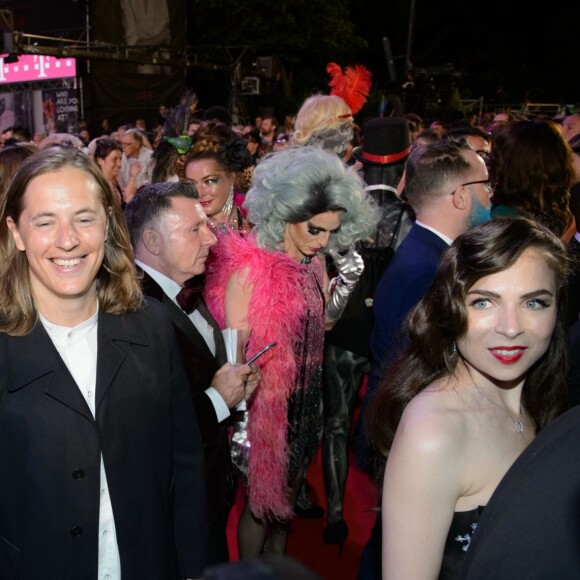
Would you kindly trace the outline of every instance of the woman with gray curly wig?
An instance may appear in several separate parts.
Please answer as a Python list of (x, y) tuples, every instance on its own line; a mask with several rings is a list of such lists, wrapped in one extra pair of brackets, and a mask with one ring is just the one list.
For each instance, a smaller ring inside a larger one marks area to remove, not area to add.
[(327, 212), (341, 212), (339, 229), (328, 240), (328, 249), (343, 251), (356, 241), (369, 236), (369, 219), (371, 224), (375, 211), (362, 194), (362, 183), (360, 177), (354, 172), (346, 170), (338, 157), (311, 147), (306, 147), (287, 150), (284, 156), (271, 156), (263, 160), (254, 170), (253, 185), (246, 198), (244, 206), (248, 211), (248, 217), (253, 225), (259, 247), (277, 248), (283, 241), (288, 224), (297, 224), (308, 221), (313, 216)]
[[(284, 552), (297, 492), (318, 445), (321, 426), (321, 377), (325, 331), (338, 320), (362, 272), (362, 261), (353, 248), (354, 242), (372, 235), (377, 222), (376, 210), (364, 193), (364, 184), (355, 172), (346, 168), (336, 155), (314, 148), (289, 148), (265, 157), (255, 169), (253, 185), (244, 202), (254, 229), (247, 235), (224, 235), (215, 248), (215, 258), (208, 267), (205, 296), (208, 306), (221, 326), (237, 329), (240, 346), (239, 363), (247, 360), (268, 344), (277, 344), (255, 362), (262, 370), (261, 384), (248, 402), (247, 423), (237, 428), (232, 444), (234, 462), (247, 481), (248, 500), (238, 528), (239, 551), (242, 558), (254, 558), (265, 552), (279, 554)], [(323, 254), (327, 250), (335, 263), (339, 275), (329, 285)]]

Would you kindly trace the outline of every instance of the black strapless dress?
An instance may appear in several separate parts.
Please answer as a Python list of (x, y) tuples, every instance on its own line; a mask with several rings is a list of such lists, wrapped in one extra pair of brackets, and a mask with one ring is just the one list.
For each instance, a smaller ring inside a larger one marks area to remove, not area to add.
[(454, 513), (451, 525), (445, 545), (442, 564), (439, 576), (439, 580), (457, 580), (460, 576), (460, 572), (474, 531), (484, 510), (483, 505), (477, 508), (469, 511)]

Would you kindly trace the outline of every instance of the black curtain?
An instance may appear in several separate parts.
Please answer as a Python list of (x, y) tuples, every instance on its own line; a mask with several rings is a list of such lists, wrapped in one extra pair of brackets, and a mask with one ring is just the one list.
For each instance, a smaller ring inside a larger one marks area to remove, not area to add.
[[(158, 110), (160, 103), (170, 107), (175, 105), (185, 90), (185, 70), (181, 67), (150, 67), (124, 61), (98, 60), (87, 62), (88, 74), (84, 75), (87, 118), (91, 126), (98, 127), (104, 118), (108, 119), (113, 129), (121, 124), (134, 121), (138, 118), (144, 118), (150, 130), (159, 119)], [(90, 3), (91, 41), (100, 41), (123, 47), (126, 43), (121, 4), (120, 0), (95, 0)], [(168, 49), (170, 56), (174, 58), (184, 53), (186, 41), (186, 0), (166, 0), (169, 14), (169, 26), (170, 36)]]

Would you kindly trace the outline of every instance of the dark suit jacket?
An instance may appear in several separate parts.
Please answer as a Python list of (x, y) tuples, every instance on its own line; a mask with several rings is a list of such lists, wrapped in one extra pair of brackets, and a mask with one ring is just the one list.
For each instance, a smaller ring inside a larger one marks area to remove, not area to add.
[(395, 254), (377, 286), (373, 302), (373, 309), (375, 321), (371, 337), (371, 350), (373, 357), (373, 367), (370, 380), (375, 386), (380, 380), (382, 364), (385, 359), (391, 360), (400, 349), (401, 345), (398, 334), (405, 319), (409, 312), (423, 297), (434, 279), (442, 254), (449, 247), (441, 238), (420, 225), (414, 224)]
[(580, 578), (580, 444), (580, 407), (575, 407), (558, 418), (540, 433), (510, 468), (489, 501), (473, 535), (467, 553), (461, 578), (472, 580), (509, 580), (513, 579), (540, 580), (548, 579), (571, 580)]
[(574, 238), (567, 245), (572, 262), (572, 270), (568, 280), (568, 324), (570, 328), (574, 323), (578, 321), (580, 312), (580, 242)]
[[(145, 295), (155, 298), (161, 302), (172, 321), (186, 368), (205, 451), (206, 471), (210, 517), (212, 521), (221, 516), (228, 510), (226, 499), (228, 491), (228, 482), (232, 469), (226, 421), (219, 424), (212, 401), (204, 392), (210, 385), (215, 373), (226, 361), (216, 361), (203, 338), (187, 315), (164, 293), (162, 289), (147, 273), (143, 272), (142, 287)], [(223, 340), (221, 333), (216, 339)]]
[(580, 404), (580, 319), (571, 326), (567, 337), (568, 341), (570, 366), (569, 385), (569, 402), (570, 406), (575, 406)]
[(207, 519), (205, 511), (204, 466), (201, 441), (185, 373), (171, 326), (160, 305), (153, 302), (140, 311), (118, 317), (99, 312), (96, 402), (94, 418), (78, 387), (40, 321), (25, 337), (0, 334), (0, 572), (2, 579), (30, 580), (40, 578), (57, 578), (65, 580), (93, 580), (97, 577), (101, 454), (105, 466), (115, 521), (123, 580), (172, 580), (187, 576), (200, 576), (206, 563)]
[(406, 346), (408, 339), (402, 332), (402, 325), (410, 310), (420, 301), (433, 281), (442, 255), (448, 246), (440, 237), (415, 222), (397, 250), (392, 260), (382, 276), (375, 291), (373, 302), (374, 325), (371, 333), (370, 346), (372, 357), (366, 392), (362, 404), (360, 418), (356, 430), (356, 448), (357, 460), (360, 467), (376, 476), (376, 463), (371, 457), (370, 446), (364, 423), (367, 409), (389, 365)]

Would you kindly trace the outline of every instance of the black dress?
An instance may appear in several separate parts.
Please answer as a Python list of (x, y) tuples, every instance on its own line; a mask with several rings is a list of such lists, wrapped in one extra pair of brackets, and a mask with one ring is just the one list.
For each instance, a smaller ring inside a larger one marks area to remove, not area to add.
[(454, 513), (452, 521), (445, 545), (442, 564), (439, 576), (439, 580), (457, 580), (460, 576), (460, 572), (473, 535), (484, 509), (483, 505), (477, 508), (469, 511)]

